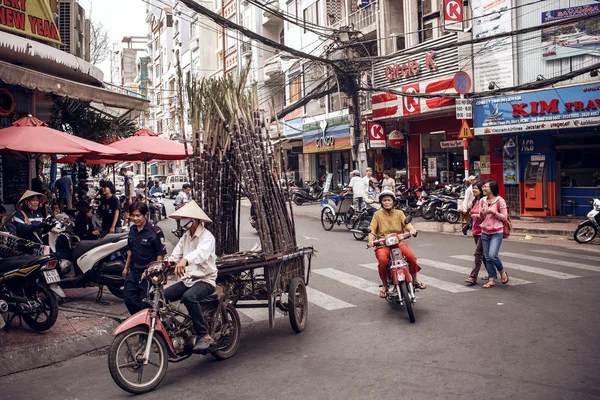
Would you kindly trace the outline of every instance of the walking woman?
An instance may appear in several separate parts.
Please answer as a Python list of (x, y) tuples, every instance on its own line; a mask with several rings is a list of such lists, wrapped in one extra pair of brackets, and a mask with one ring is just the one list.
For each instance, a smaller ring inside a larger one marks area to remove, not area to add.
[(482, 197), (482, 189), (483, 183), (477, 182), (472, 185), (472, 187), (474, 198), (473, 202), (469, 206), (472, 224), (472, 234), (476, 245), (476, 249), (474, 255), (474, 265), (469, 277), (465, 281), (470, 287), (477, 284), (478, 275), (484, 258), (483, 253), (483, 249), (481, 239), (481, 229), (480, 225), (483, 220), (482, 215), (480, 215), (480, 208), (481, 206), (480, 201)]
[(480, 202), (480, 214), (483, 219), (480, 225), (481, 231), (481, 239), (485, 261), (485, 265), (489, 276), (489, 282), (482, 287), (487, 288), (491, 288), (496, 285), (497, 271), (501, 276), (501, 282), (504, 284), (508, 283), (509, 277), (504, 268), (501, 261), (498, 256), (504, 233), (504, 223), (507, 219), (507, 206), (505, 201), (502, 197), (498, 196), (499, 190), (498, 183), (494, 180), (487, 180), (482, 187), (483, 197)]

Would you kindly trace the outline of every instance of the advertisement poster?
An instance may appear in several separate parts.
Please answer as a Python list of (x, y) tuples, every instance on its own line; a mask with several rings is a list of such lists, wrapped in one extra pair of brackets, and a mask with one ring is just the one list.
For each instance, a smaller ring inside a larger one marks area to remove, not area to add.
[(303, 154), (346, 150), (352, 149), (350, 134), (350, 126), (346, 117), (337, 117), (319, 121), (303, 124)]
[[(474, 61), (474, 88), (476, 92), (489, 90), (489, 86), (492, 81), (500, 88), (512, 87), (514, 82), (513, 71), (512, 37), (508, 36), (479, 43), (473, 45)], [(473, 0), (473, 38), (481, 38), (512, 31), (511, 6), (511, 0)]]
[(503, 139), (503, 150), (502, 154), (503, 162), (503, 180), (505, 185), (516, 185), (517, 181), (516, 168), (517, 170), (516, 161), (517, 147), (516, 142), (517, 140), (515, 136), (510, 136)]
[(571, 129), (581, 127), (600, 125), (600, 83), (575, 86), (490, 98), (476, 100), (474, 106), (474, 135), (514, 133), (543, 130)]
[(18, 1), (0, 1), (0, 30), (32, 37), (39, 40), (62, 44), (58, 29), (54, 21), (53, 14), (50, 7), (50, 2), (46, 0), (24, 0)]
[(480, 157), (480, 171), (481, 175), (488, 175), (491, 173), (490, 168), (490, 156), (488, 155), (483, 155), (481, 156)]
[[(563, 25), (542, 29), (541, 39), (542, 43), (542, 58), (547, 61), (577, 56), (586, 55), (600, 56), (600, 25), (596, 19), (588, 19), (586, 20), (573, 22)], [(541, 25), (575, 17), (583, 17), (600, 12), (600, 3), (595, 3), (586, 5), (554, 10), (543, 12), (541, 15)]]
[(437, 177), (437, 159), (434, 157), (428, 157), (427, 160), (427, 173), (429, 178), (433, 177), (433, 178)]

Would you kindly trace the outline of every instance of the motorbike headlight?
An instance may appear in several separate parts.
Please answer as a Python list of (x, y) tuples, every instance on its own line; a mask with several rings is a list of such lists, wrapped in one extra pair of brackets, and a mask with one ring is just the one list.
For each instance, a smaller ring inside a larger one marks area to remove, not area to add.
[(386, 246), (393, 246), (398, 244), (399, 242), (399, 240), (397, 236), (391, 236), (387, 238), (386, 237), (385, 242)]

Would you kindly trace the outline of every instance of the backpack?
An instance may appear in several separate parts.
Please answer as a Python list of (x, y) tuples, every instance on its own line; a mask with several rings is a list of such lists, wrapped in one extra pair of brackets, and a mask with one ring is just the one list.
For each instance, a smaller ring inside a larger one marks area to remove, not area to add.
[(506, 221), (503, 222), (503, 230), (504, 230), (503, 234), (503, 238), (508, 238), (512, 229), (512, 223), (510, 219), (510, 211), (508, 207), (507, 208), (507, 217)]

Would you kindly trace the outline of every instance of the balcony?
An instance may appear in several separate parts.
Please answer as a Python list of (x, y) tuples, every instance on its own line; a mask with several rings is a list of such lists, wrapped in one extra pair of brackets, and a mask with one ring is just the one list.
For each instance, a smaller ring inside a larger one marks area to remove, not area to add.
[(264, 74), (270, 79), (282, 73), (282, 64), (280, 55), (278, 54), (266, 60), (264, 64)]
[(337, 29), (343, 26), (350, 26), (353, 30), (362, 32), (363, 34), (367, 34), (373, 32), (377, 29), (377, 14), (379, 11), (379, 6), (376, 1), (372, 1), (370, 6), (367, 8), (358, 10), (349, 15), (348, 17), (344, 18), (332, 25), (332, 28)]
[(250, 41), (245, 41), (241, 43), (241, 52), (242, 56), (251, 56), (252, 54), (252, 46)]
[[(263, 25), (283, 25), (283, 20), (277, 15), (268, 11), (263, 11)], [(275, 11), (282, 11), (280, 7), (279, 0), (267, 0), (265, 3), (266, 8), (269, 8)]]

